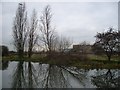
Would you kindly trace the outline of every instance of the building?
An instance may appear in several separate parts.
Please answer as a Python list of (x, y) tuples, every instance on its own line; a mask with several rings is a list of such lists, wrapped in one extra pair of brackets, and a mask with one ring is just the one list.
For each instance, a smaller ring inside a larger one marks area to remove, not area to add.
[(73, 47), (72, 51), (76, 53), (79, 53), (88, 54), (92, 53), (92, 46), (90, 45), (73, 45)]

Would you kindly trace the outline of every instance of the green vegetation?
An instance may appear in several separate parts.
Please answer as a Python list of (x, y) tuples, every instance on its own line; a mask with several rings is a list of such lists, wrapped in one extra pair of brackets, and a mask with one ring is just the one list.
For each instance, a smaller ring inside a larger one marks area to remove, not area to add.
[[(80, 58), (76, 58), (76, 55), (75, 57), (71, 55), (57, 55), (52, 57), (54, 58), (50, 59), (46, 57), (44, 56), (46, 55), (35, 54), (34, 53), (30, 59), (28, 57), (24, 57), (24, 59), (23, 60), (27, 62), (31, 61), (32, 62), (39, 62), (47, 64), (63, 65), (68, 66), (74, 66), (80, 68), (91, 69), (98, 68), (111, 69), (120, 68), (120, 56), (113, 56), (111, 60), (112, 61), (108, 61), (106, 56), (104, 55), (95, 55), (91, 54), (93, 55), (89, 55), (85, 58), (87, 59), (81, 60)], [(2, 60), (7, 61), (20, 61), (16, 55), (8, 55), (10, 56), (6, 56), (2, 58)]]
[[(88, 55), (88, 57), (92, 60), (103, 61), (107, 61), (107, 56), (105, 55)], [(116, 55), (114, 55), (113, 57), (112, 55), (111, 61), (119, 61), (120, 60), (120, 56)], [(108, 62), (109, 62), (109, 61), (108, 60)]]

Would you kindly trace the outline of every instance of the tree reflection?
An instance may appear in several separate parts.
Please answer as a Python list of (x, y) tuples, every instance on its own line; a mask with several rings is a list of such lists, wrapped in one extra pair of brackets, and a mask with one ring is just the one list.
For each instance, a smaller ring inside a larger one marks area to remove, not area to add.
[[(17, 67), (16, 65), (15, 71), (13, 75), (13, 79), (12, 88), (71, 88), (74, 86), (71, 84), (75, 82), (74, 80), (77, 80), (77, 83), (79, 83), (84, 86), (86, 84), (82, 81), (84, 81), (85, 78), (86, 80), (86, 71), (80, 69), (80, 70), (76, 68), (60, 66), (45, 64), (39, 64), (39, 65), (37, 64), (35, 65), (38, 65), (38, 68), (36, 68), (34, 63), (30, 62), (24, 62), (20, 61), (19, 63), (18, 61)], [(72, 81), (73, 79), (72, 83), (71, 82), (71, 78), (73, 78)]]
[(25, 63), (21, 61), (21, 62), (18, 63), (14, 73), (13, 75), (13, 79), (12, 88), (35, 88), (37, 85), (37, 78), (35, 74), (36, 71), (32, 63), (30, 62), (27, 63), (26, 61)]
[(112, 88), (120, 87), (120, 82), (119, 84), (120, 80), (120, 75), (119, 74), (120, 72), (117, 70), (112, 70), (112, 72), (109, 68), (106, 72), (107, 73), (104, 73), (100, 74), (98, 70), (97, 74), (98, 72), (99, 74), (96, 76), (92, 76), (92, 83), (98, 87), (103, 88), (111, 88), (114, 87)]
[(21, 62), (18, 62), (17, 66), (13, 75), (13, 79), (12, 88), (22, 88), (26, 87), (26, 83), (24, 71), (24, 67), (23, 66), (24, 62), (23, 61), (19, 61)]
[[(13, 75), (13, 79), (12, 88), (71, 88), (73, 87), (72, 83), (74, 84), (75, 81), (73, 80), (77, 80), (77, 84), (78, 83), (84, 87), (87, 84), (84, 82), (87, 78), (87, 71), (86, 71), (82, 69), (78, 69), (74, 67), (70, 67), (60, 66), (45, 64), (39, 64), (37, 69), (34, 63), (30, 62), (25, 62), (21, 61), (19, 62), (18, 62)], [(94, 85), (101, 88), (119, 87), (120, 85), (120, 74), (119, 76), (120, 71), (118, 70), (110, 70), (110, 69), (106, 71), (102, 70), (98, 70), (95, 75), (94, 77), (93, 75), (91, 80)], [(72, 78), (74, 79), (71, 79)]]
[[(43, 64), (39, 63), (41, 64), (36, 63), (19, 61), (17, 64), (17, 65), (14, 72), (13, 73), (13, 77), (12, 88), (46, 88), (73, 88), (77, 86), (77, 87), (89, 87), (85, 85), (91, 84), (90, 83), (89, 80), (91, 79), (92, 84), (98, 87), (102, 88), (119, 87), (120, 89), (120, 74), (119, 76), (120, 70), (99, 70), (95, 73), (93, 75), (95, 76), (93, 76), (89, 78), (90, 70), (87, 71), (83, 69), (79, 69), (74, 67), (56, 66), (57, 65)], [(89, 82), (86, 82), (87, 81)], [(77, 85), (76, 84), (77, 82)]]
[(36, 74), (35, 76), (36, 71), (33, 64), (30, 62), (28, 62), (28, 88), (35, 88), (37, 85), (37, 79)]
[[(72, 86), (69, 81), (68, 78), (71, 74), (75, 79), (79, 80), (79, 82), (83, 85), (85, 84), (81, 81), (84, 79), (85, 79), (85, 74), (81, 73), (80, 73), (79, 69), (78, 71), (75, 69), (69, 69), (71, 68), (67, 69), (69, 68), (53, 65), (46, 65), (48, 66), (42, 65), (40, 63), (39, 68), (39, 75), (38, 73), (39, 80), (39, 84), (40, 86), (38, 87), (47, 88), (68, 88), (72, 87)], [(68, 75), (65, 74), (70, 74)], [(46, 70), (45, 68), (46, 66)]]
[[(38, 76), (40, 81), (39, 84), (40, 86), (38, 87), (47, 88), (57, 88), (55, 87), (59, 88), (62, 87), (60, 88), (64, 88), (68, 86), (69, 84), (67, 81), (65, 84), (65, 78), (63, 74), (62, 69), (57, 67), (58, 66), (52, 65), (46, 65), (48, 66), (44, 65), (38, 65), (40, 66), (39, 71), (39, 72)], [(46, 66), (46, 70), (45, 68)]]

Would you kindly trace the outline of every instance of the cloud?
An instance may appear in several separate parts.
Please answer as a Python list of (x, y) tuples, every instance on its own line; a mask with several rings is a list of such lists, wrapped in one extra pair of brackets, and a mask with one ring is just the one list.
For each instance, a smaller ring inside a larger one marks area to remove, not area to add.
[(97, 32), (104, 31), (104, 29), (105, 29), (112, 26), (116, 28), (117, 28), (117, 21), (118, 17), (117, 8), (117, 3), (63, 3), (65, 4), (60, 5), (62, 4), (57, 5), (57, 7), (61, 7), (63, 8), (59, 8), (59, 10), (55, 12), (56, 17), (60, 17), (55, 19), (59, 20), (58, 21), (57, 26), (59, 32), (65, 35), (72, 36), (75, 41), (78, 41), (78, 37), (79, 39), (79, 41), (85, 40), (92, 42), (94, 41), (94, 37)]

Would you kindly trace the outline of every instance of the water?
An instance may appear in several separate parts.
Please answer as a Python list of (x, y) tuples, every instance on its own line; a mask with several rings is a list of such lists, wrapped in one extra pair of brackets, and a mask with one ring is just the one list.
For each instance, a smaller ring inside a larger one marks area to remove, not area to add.
[(24, 62), (21, 61), (17, 62), (3, 62), (2, 71), (2, 87), (5, 88), (95, 88), (99, 87), (101, 88), (110, 87), (117, 88), (115, 87), (120, 87), (120, 74), (119, 76), (120, 70), (116, 69), (111, 69), (113, 70), (107, 69), (101, 69), (95, 70), (97, 69), (90, 70), (92, 69), (87, 70), (83, 69), (79, 69), (75, 67), (70, 67), (60, 66), (45, 64), (29, 62)]

